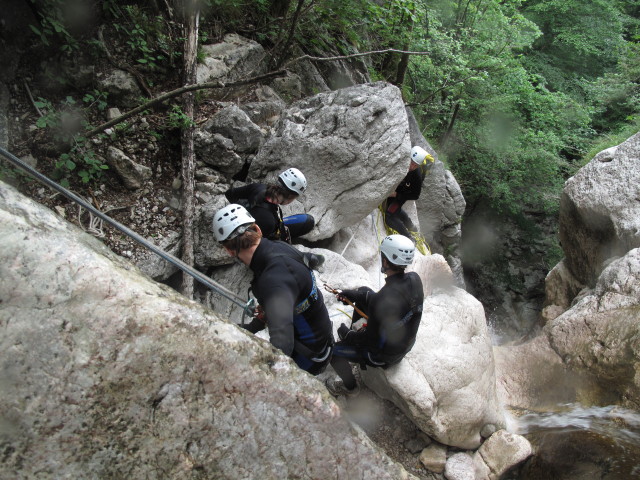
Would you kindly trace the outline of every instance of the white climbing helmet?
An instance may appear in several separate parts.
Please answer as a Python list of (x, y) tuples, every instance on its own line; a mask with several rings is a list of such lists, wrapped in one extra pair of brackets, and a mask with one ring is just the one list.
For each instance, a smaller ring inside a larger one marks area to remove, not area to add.
[(403, 235), (395, 234), (385, 237), (381, 243), (380, 248), (381, 253), (388, 259), (388, 261), (396, 265), (406, 266), (411, 264), (413, 260), (415, 251), (415, 247), (412, 241)]
[(417, 163), (415, 164), (421, 165), (427, 157), (428, 156), (432, 158), (424, 149), (418, 146), (414, 146), (411, 151), (411, 158), (412, 162)]
[(237, 237), (246, 231), (248, 226), (256, 222), (255, 220), (242, 205), (235, 204), (229, 204), (216, 212), (213, 218), (212, 224), (214, 236), (219, 243)]
[(280, 174), (279, 177), (286, 187), (297, 195), (301, 195), (307, 187), (307, 182), (305, 177), (299, 169), (293, 168), (289, 168)]

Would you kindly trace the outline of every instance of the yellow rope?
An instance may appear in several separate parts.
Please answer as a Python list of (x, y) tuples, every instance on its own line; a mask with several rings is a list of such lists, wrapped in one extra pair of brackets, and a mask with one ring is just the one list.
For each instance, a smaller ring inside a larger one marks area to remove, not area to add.
[[(424, 255), (431, 255), (431, 250), (423, 235), (419, 232), (410, 231), (409, 233), (411, 234), (415, 241), (417, 250)], [(384, 224), (385, 230), (388, 234), (386, 235), (399, 234), (396, 230), (389, 226), (386, 222), (384, 203), (380, 205), (379, 204), (378, 209), (382, 216)]]

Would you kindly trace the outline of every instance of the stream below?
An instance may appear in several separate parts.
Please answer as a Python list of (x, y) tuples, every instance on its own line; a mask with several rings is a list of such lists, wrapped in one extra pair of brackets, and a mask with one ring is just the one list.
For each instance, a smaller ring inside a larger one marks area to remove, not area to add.
[(558, 405), (557, 410), (542, 412), (513, 412), (510, 422), (509, 430), (524, 436), (530, 441), (534, 449), (534, 455), (521, 465), (503, 476), (503, 480), (624, 480), (640, 478), (640, 413), (617, 406), (593, 407), (586, 407), (579, 404)]

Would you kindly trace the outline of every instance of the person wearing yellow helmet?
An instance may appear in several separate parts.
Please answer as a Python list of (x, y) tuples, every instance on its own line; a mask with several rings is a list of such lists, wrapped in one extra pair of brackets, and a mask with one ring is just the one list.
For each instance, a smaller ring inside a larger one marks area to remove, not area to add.
[(414, 146), (411, 151), (410, 162), (408, 172), (404, 178), (398, 185), (395, 190), (385, 201), (385, 220), (387, 225), (399, 233), (413, 240), (411, 233), (417, 231), (417, 229), (407, 214), (402, 208), (405, 202), (409, 200), (417, 200), (421, 194), (422, 184), (428, 170), (433, 165), (434, 159), (427, 151), (418, 146)]

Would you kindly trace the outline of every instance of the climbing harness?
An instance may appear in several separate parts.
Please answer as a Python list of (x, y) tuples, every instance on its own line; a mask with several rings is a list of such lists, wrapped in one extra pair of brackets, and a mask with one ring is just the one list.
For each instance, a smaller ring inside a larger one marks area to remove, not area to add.
[(27, 173), (45, 185), (60, 193), (104, 221), (172, 264), (210, 289), (243, 309), (243, 313), (253, 317), (255, 308), (255, 299), (250, 299), (246, 302), (239, 296), (196, 270), (172, 255), (164, 251), (135, 232), (105, 214), (74, 193), (68, 190), (34, 169), (30, 166), (1, 147), (0, 154), (14, 165)]
[(309, 295), (301, 302), (295, 306), (294, 310), (294, 314), (298, 315), (308, 310), (313, 303), (318, 300), (318, 294), (317, 287), (314, 274), (310, 272), (311, 277), (312, 281), (312, 289)]

